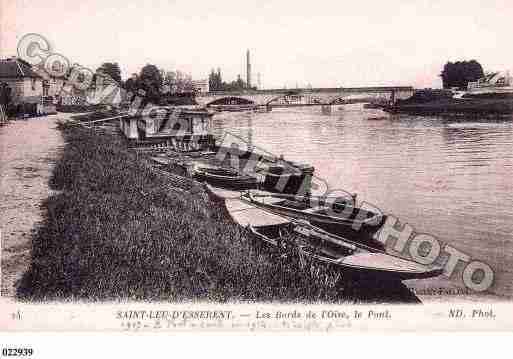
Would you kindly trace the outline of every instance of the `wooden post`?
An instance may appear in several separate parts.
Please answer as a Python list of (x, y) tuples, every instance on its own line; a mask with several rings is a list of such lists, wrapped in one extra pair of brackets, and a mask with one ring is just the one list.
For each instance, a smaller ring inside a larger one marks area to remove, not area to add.
[(137, 126), (137, 120), (136, 118), (132, 118), (130, 119), (129, 119), (128, 138), (131, 139), (137, 139), (139, 138)]
[(3, 124), (7, 122), (7, 114), (5, 109), (4, 111), (4, 105), (0, 104), (0, 124)]
[(390, 99), (391, 105), (394, 105), (396, 101), (396, 94), (395, 90), (392, 90)]

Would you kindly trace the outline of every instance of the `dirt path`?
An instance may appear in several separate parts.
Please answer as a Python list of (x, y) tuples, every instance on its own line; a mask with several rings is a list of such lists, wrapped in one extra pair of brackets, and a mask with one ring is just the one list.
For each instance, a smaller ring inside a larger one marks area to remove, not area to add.
[(52, 192), (47, 185), (55, 162), (63, 148), (63, 139), (56, 127), (57, 118), (64, 118), (68, 116), (60, 114), (24, 120), (14, 121), (0, 128), (0, 225), (1, 247), (1, 295), (11, 297), (15, 295), (16, 283), (27, 269), (30, 262), (31, 240), (31, 233), (42, 219), (41, 204)]

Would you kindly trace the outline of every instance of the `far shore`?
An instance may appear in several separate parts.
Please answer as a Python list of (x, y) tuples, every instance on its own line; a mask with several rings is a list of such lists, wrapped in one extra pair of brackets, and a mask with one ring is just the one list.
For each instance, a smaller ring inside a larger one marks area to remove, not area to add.
[(415, 115), (433, 115), (474, 116), (478, 117), (482, 116), (501, 117), (513, 115), (513, 98), (489, 99), (461, 99), (448, 98), (444, 99), (436, 99), (431, 101), (423, 102), (412, 100), (399, 101), (395, 104), (391, 106), (386, 106), (384, 110), (391, 113), (403, 113)]

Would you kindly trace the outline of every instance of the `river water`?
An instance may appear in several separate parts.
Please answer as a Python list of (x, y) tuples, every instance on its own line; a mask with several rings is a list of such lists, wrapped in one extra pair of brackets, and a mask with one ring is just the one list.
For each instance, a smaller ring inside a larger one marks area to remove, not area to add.
[[(330, 115), (322, 114), (320, 107), (276, 109), (268, 113), (218, 113), (214, 119), (216, 134), (220, 136), (225, 130), (245, 138), (251, 138), (253, 144), (277, 155), (283, 154), (286, 159), (309, 163), (315, 167), (315, 174), (327, 182), (331, 188), (358, 193), (358, 200), (372, 203), (387, 214), (393, 214), (403, 223), (409, 223), (418, 233), (428, 233), (475, 259), (485, 261), (495, 271), (495, 281), (491, 291), (497, 294), (513, 296), (513, 120), (453, 119), (404, 115), (392, 116), (377, 110), (364, 109), (361, 104), (334, 107)], [(451, 279), (441, 277), (409, 283), (415, 290), (464, 287), (461, 276), (463, 266), (461, 262)], [(381, 120), (368, 120), (383, 115)]]

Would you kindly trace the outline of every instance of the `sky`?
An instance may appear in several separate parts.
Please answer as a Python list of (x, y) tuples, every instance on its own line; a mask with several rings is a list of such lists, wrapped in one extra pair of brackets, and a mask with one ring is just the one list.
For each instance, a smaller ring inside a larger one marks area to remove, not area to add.
[(321, 87), (399, 85), (409, 85), (421, 88), (440, 86), (439, 72), (446, 61), (477, 59), (488, 70), (513, 70), (513, 44), (511, 38), (513, 27), (513, 4), (510, 0), (464, 1), (414, 0), (358, 1), (297, 1), (281, 0), (238, 1), (156, 0), (149, 1), (107, 0), (72, 1), (68, 0), (0, 0), (0, 57), (15, 55), (17, 42), (25, 33), (39, 33), (50, 41), (53, 51), (62, 54), (72, 61), (95, 70), (102, 62), (119, 62), (124, 79), (149, 62), (167, 70), (180, 70), (190, 73), (194, 79), (207, 78), (211, 68), (220, 67), (225, 81), (234, 80), (239, 73), (245, 80), (245, 51), (250, 48), (252, 61), (252, 76), (254, 85), (260, 72), (263, 88)]

